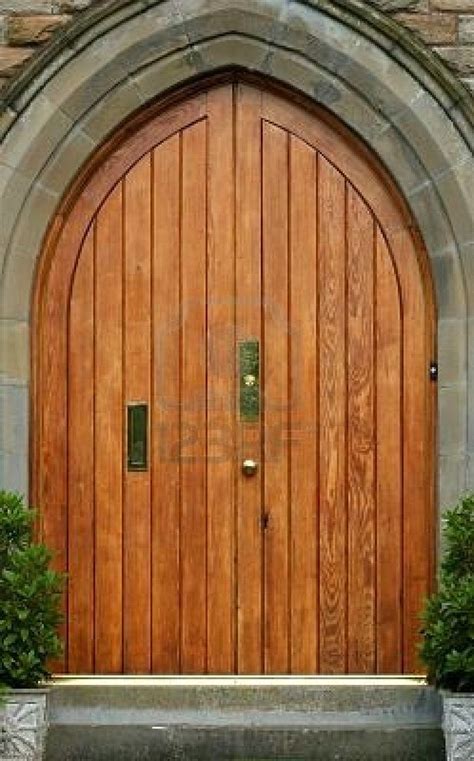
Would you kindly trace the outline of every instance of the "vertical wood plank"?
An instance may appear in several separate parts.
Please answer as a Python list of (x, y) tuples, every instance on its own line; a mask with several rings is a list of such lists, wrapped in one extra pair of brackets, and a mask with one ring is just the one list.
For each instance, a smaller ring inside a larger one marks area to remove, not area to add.
[(92, 225), (82, 247), (72, 287), (69, 314), (68, 374), (69, 378), (68, 415), (68, 579), (69, 594), (68, 615), (68, 670), (73, 673), (87, 674), (94, 672), (94, 406), (94, 225)]
[(262, 361), (264, 396), (264, 453), (265, 457), (263, 510), (268, 517), (268, 525), (264, 533), (265, 585), (265, 673), (287, 673), (289, 666), (289, 603), (290, 599), (289, 576), (289, 471), (288, 448), (289, 397), (288, 368), (289, 335), (288, 326), (288, 177), (289, 137), (287, 132), (265, 122), (263, 128), (263, 187), (262, 216), (263, 244), (262, 285), (264, 316), (264, 340)]
[(207, 573), (208, 597), (208, 659), (207, 668), (210, 673), (232, 673), (234, 668), (235, 600), (234, 590), (235, 468), (235, 283), (234, 218), (233, 92), (230, 86), (209, 91), (208, 100), (209, 157), (208, 161), (209, 200), (208, 207), (208, 349), (208, 432), (208, 481), (207, 492), (208, 514), (208, 550)]
[[(38, 444), (39, 456), (38, 480), (34, 490), (40, 510), (40, 538), (53, 552), (52, 567), (59, 572), (68, 572), (68, 495), (67, 491), (68, 403), (68, 349), (67, 345), (68, 327), (69, 289), (64, 286), (72, 277), (76, 260), (82, 244), (82, 233), (80, 221), (76, 217), (70, 220), (66, 230), (58, 244), (51, 273), (47, 285), (47, 289), (38, 318), (38, 348), (41, 356), (38, 395), (39, 440)], [(64, 622), (60, 628), (59, 633), (64, 643), (64, 652), (47, 665), (54, 674), (67, 672), (68, 632), (67, 620), (68, 608), (68, 583), (61, 603)]]
[(343, 176), (321, 155), (318, 164), (319, 187), (318, 196), (319, 209), (318, 214), (319, 225), (318, 248), (319, 271), (320, 419), (320, 628), (320, 673), (344, 673), (346, 669), (347, 643), (347, 556), (346, 461), (346, 321), (345, 196), (345, 182)]
[(402, 669), (402, 613), (401, 609), (402, 569), (402, 451), (401, 441), (402, 351), (401, 305), (396, 273), (383, 235), (378, 228), (376, 243), (376, 308), (377, 344), (376, 348), (377, 426), (377, 612), (377, 673), (400, 673)]
[(179, 349), (180, 327), (180, 287), (179, 264), (180, 238), (180, 135), (177, 134), (157, 148), (154, 155), (154, 232), (153, 287), (153, 378), (152, 447), (152, 551), (152, 673), (180, 673), (180, 627), (179, 538), (180, 503), (179, 425), (180, 421), (180, 362)]
[(96, 543), (95, 660), (97, 673), (121, 673), (123, 668), (122, 566), (123, 512), (123, 424), (124, 418), (122, 373), (123, 323), (123, 295), (122, 186), (120, 183), (112, 193), (97, 216), (95, 274), (96, 278), (95, 293), (95, 393), (96, 397), (95, 416), (95, 459)]
[(432, 546), (430, 511), (432, 488), (431, 460), (430, 449), (432, 442), (428, 435), (427, 417), (430, 407), (429, 372), (428, 374), (430, 345), (423, 285), (409, 230), (405, 228), (399, 231), (397, 258), (400, 263), (399, 272), (403, 295), (403, 470), (403, 554), (404, 560), (403, 583), (404, 615), (403, 631), (404, 643), (404, 656), (403, 669), (405, 673), (423, 673), (424, 668), (417, 655), (417, 644), (420, 638), (419, 614), (431, 585), (429, 551)]
[[(261, 515), (262, 507), (262, 437), (261, 420), (256, 423), (238, 422), (237, 489), (237, 638), (236, 671), (240, 674), (261, 674), (263, 669), (262, 646), (262, 576), (263, 572)], [(240, 84), (237, 91), (236, 134), (236, 320), (238, 341), (253, 339), (261, 341), (261, 111), (261, 92)], [(253, 459), (260, 465), (256, 474), (253, 478), (243, 478), (240, 468), (243, 459)]]
[(207, 381), (206, 356), (207, 352), (206, 267), (206, 211), (207, 199), (206, 162), (207, 122), (201, 122), (184, 130), (182, 137), (182, 179), (181, 278), (182, 316), (181, 357), (182, 367), (181, 462), (182, 513), (181, 518), (181, 567), (182, 589), (181, 635), (182, 653), (181, 669), (183, 673), (206, 673), (207, 612), (206, 579), (207, 571), (206, 457), (207, 453), (206, 419), (207, 413)]
[(348, 404), (347, 478), (348, 520), (348, 673), (374, 673), (376, 656), (375, 649), (375, 402), (374, 375), (374, 224), (371, 213), (356, 191), (347, 186), (347, 344)]
[(318, 634), (317, 620), (318, 612), (317, 567), (318, 563), (317, 506), (318, 489), (317, 478), (317, 285), (316, 235), (317, 218), (316, 199), (316, 152), (296, 137), (290, 138), (290, 289), (291, 330), (290, 377), (290, 436), (291, 508), (291, 577), (291, 633), (291, 673), (311, 674), (317, 672)]
[[(127, 175), (124, 181), (124, 285), (125, 289), (124, 318), (125, 404), (132, 402), (146, 402), (149, 409), (150, 393), (150, 346), (151, 301), (150, 297), (151, 267), (151, 157), (148, 153)], [(124, 487), (124, 666), (126, 673), (149, 673), (151, 665), (151, 605), (150, 468), (145, 472), (126, 472)], [(153, 452), (149, 452), (149, 457), (153, 457)]]

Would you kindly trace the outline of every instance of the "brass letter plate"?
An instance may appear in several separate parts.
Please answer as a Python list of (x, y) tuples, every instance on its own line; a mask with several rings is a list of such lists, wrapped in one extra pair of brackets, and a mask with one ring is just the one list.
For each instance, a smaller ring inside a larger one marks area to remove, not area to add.
[(239, 395), (240, 419), (244, 422), (254, 422), (258, 420), (260, 413), (260, 389), (259, 366), (259, 340), (251, 339), (239, 343)]
[(146, 471), (148, 467), (147, 456), (148, 404), (140, 402), (127, 403), (127, 466), (129, 471)]

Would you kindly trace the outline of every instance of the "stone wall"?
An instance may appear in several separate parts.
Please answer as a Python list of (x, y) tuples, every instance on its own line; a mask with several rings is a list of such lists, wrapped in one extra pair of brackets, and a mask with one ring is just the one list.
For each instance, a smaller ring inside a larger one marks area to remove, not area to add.
[[(474, 0), (366, 0), (367, 4), (384, 11), (421, 39), (441, 56), (469, 88), (474, 91)], [(82, 10), (104, 0), (0, 0), (0, 86), (7, 84), (9, 80), (38, 48), (46, 44), (50, 36)], [(253, 0), (248, 0), (250, 8)]]

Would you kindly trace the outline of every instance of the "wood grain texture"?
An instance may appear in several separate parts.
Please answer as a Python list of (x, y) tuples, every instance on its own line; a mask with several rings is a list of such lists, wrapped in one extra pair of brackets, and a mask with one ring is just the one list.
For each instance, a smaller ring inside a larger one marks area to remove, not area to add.
[(264, 406), (263, 410), (265, 471), (264, 476), (263, 509), (268, 521), (264, 536), (264, 554), (265, 570), (264, 581), (265, 597), (264, 601), (265, 673), (287, 673), (289, 666), (289, 604), (290, 598), (289, 573), (290, 523), (288, 438), (289, 408), (288, 360), (290, 340), (288, 316), (288, 303), (289, 173), (289, 137), (287, 132), (273, 125), (263, 123), (263, 184), (262, 221), (263, 230), (262, 295), (264, 320), (263, 331), (262, 373), (264, 392)]
[(405, 673), (421, 673), (423, 668), (417, 656), (417, 644), (420, 639), (419, 613), (431, 586), (430, 575), (431, 563), (427, 549), (431, 547), (432, 533), (430, 525), (429, 498), (432, 489), (430, 469), (431, 459), (429, 455), (430, 443), (426, 420), (430, 407), (429, 378), (430, 346), (423, 286), (418, 263), (412, 255), (413, 242), (409, 231), (403, 230), (399, 232), (398, 261), (403, 303), (403, 457), (404, 464), (403, 497), (403, 584), (404, 618), (403, 628), (404, 644), (403, 650), (404, 658), (403, 669)]
[(320, 542), (319, 584), (320, 606), (320, 669), (322, 673), (344, 673), (347, 666), (347, 525), (346, 396), (347, 349), (346, 342), (346, 240), (345, 179), (327, 160), (320, 156), (318, 166), (319, 190), (318, 194), (319, 332), (320, 359), (319, 364), (320, 480), (320, 518), (319, 522)]
[(176, 134), (154, 151), (153, 201), (154, 205), (153, 286), (153, 393), (151, 439), (152, 499), (152, 673), (179, 674), (180, 666), (180, 453), (179, 449), (180, 431), (180, 355), (178, 349), (180, 342), (180, 288), (179, 265), (180, 238), (181, 160), (181, 136)]
[(207, 123), (202, 122), (183, 131), (182, 140), (181, 296), (181, 421), (180, 444), (181, 476), (181, 573), (182, 588), (181, 609), (181, 669), (183, 673), (205, 673), (207, 656), (207, 482), (206, 466), (207, 446), (206, 420), (207, 414), (207, 256), (206, 233), (207, 201), (206, 163)]
[[(149, 153), (128, 173), (124, 181), (124, 342), (124, 405), (137, 402), (145, 402), (150, 409), (151, 357), (151, 181), (151, 158)], [(124, 623), (124, 668), (127, 673), (149, 673), (151, 665), (151, 514), (150, 473), (149, 468), (144, 472), (132, 472), (126, 469), (124, 481), (124, 559), (124, 584), (123, 595)], [(147, 441), (149, 457), (153, 455)]]
[(403, 654), (402, 635), (402, 484), (403, 478), (402, 443), (402, 411), (401, 406), (403, 378), (401, 372), (393, 372), (394, 367), (402, 368), (402, 331), (400, 293), (396, 272), (384, 237), (378, 227), (376, 237), (376, 377), (377, 456), (376, 470), (377, 476), (377, 673), (400, 673), (402, 669)]
[(68, 610), (68, 668), (72, 673), (94, 674), (94, 561), (95, 525), (94, 484), (94, 343), (95, 324), (94, 319), (94, 248), (95, 226), (92, 225), (82, 247), (72, 287), (69, 315), (69, 343), (68, 366), (69, 379), (68, 412), (68, 563), (69, 585)]
[(209, 195), (208, 212), (207, 366), (207, 574), (207, 670), (211, 673), (234, 673), (235, 595), (234, 560), (235, 534), (235, 411), (236, 407), (235, 392), (235, 275), (234, 218), (233, 91), (227, 87), (214, 89), (208, 96), (208, 191)]
[(348, 665), (348, 673), (374, 673), (376, 657), (375, 602), (375, 547), (376, 537), (375, 514), (375, 440), (376, 436), (375, 401), (374, 272), (375, 246), (375, 232), (372, 214), (358, 194), (348, 185), (347, 192), (347, 361), (347, 480), (348, 538)]
[(112, 193), (97, 217), (95, 262), (95, 316), (96, 320), (95, 343), (95, 525), (96, 530), (95, 597), (95, 660), (97, 673), (121, 673), (124, 667), (123, 658), (123, 468), (124, 454), (123, 439), (124, 417), (123, 349), (123, 189), (121, 183)]
[(317, 266), (317, 153), (311, 148), (293, 135), (290, 139), (290, 263), (289, 286), (290, 321), (289, 394), (290, 499), (291, 510), (290, 563), (290, 673), (312, 674), (318, 672), (318, 619), (319, 615), (317, 570), (319, 550), (318, 519), (318, 423)]
[[(263, 616), (262, 507), (262, 480), (264, 471), (261, 419), (256, 423), (238, 423), (237, 458), (237, 569), (237, 672), (241, 674), (263, 673)], [(239, 84), (237, 96), (236, 133), (236, 328), (237, 341), (262, 338), (261, 301), (261, 208), (262, 179), (261, 166), (261, 92)], [(254, 478), (242, 479), (240, 468), (246, 458), (254, 459), (260, 465)]]

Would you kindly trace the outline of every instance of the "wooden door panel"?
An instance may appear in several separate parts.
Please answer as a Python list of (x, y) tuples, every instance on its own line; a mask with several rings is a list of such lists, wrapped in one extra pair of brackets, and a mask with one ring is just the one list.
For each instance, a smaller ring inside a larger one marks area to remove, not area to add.
[[(124, 273), (123, 262), (123, 186), (121, 182), (113, 191), (97, 216), (95, 247), (95, 350), (94, 373), (95, 414), (94, 468), (95, 490), (95, 668), (100, 673), (121, 673), (123, 669), (123, 477), (124, 445), (123, 436), (124, 383), (123, 348), (124, 295), (123, 290)], [(75, 339), (70, 335), (70, 343)]]
[[(355, 141), (322, 116), (252, 85), (222, 84), (169, 108), (136, 129), (107, 156), (57, 227), (59, 238), (50, 245), (38, 299), (36, 419), (40, 421), (34, 477), (45, 539), (56, 551), (56, 566), (69, 572), (65, 660), (53, 665), (59, 671), (94, 673), (233, 674), (398, 673), (416, 670), (417, 613), (432, 581), (432, 395), (427, 374), (433, 348), (432, 299), (409, 220), (391, 183)], [(260, 346), (260, 415), (249, 423), (239, 411), (239, 344), (252, 339)], [(135, 472), (127, 466), (127, 404), (146, 403), (149, 416), (147, 468)], [(255, 476), (244, 477), (241, 465), (248, 457), (258, 462)]]
[(263, 175), (262, 232), (262, 261), (263, 343), (262, 350), (263, 418), (264, 433), (262, 510), (265, 516), (264, 551), (264, 628), (265, 658), (264, 669), (266, 673), (287, 673), (289, 666), (289, 527), (288, 390), (289, 324), (288, 305), (288, 208), (288, 168), (289, 140), (287, 132), (273, 125), (264, 123), (262, 145)]
[(377, 572), (377, 619), (377, 673), (399, 673), (403, 668), (402, 623), (402, 604), (401, 591), (403, 574), (402, 537), (402, 412), (401, 405), (403, 380), (400, 373), (393, 373), (393, 366), (402, 367), (402, 333), (400, 291), (395, 269), (384, 237), (378, 228), (376, 235), (375, 279), (376, 337), (376, 408), (377, 432), (376, 466), (377, 482), (376, 506), (377, 516), (377, 550), (376, 554)]
[[(151, 157), (148, 153), (127, 175), (123, 183), (124, 277), (124, 330), (123, 341), (124, 363), (124, 401), (126, 405), (139, 402), (150, 404), (151, 362), (151, 181), (152, 164)], [(123, 585), (124, 668), (127, 673), (149, 673), (151, 664), (151, 508), (150, 471), (124, 471), (123, 517)], [(123, 427), (125, 410), (122, 414)]]
[(319, 463), (319, 526), (320, 548), (319, 578), (320, 614), (319, 624), (320, 636), (320, 669), (322, 673), (343, 673), (347, 667), (347, 533), (348, 527), (347, 504), (347, 386), (346, 341), (347, 337), (346, 310), (346, 193), (344, 177), (323, 157), (319, 155), (318, 170), (318, 246), (319, 350), (319, 418), (320, 440)]
[(182, 198), (180, 275), (181, 279), (181, 388), (180, 411), (181, 515), (181, 668), (184, 673), (205, 673), (207, 653), (207, 591), (206, 584), (207, 536), (206, 469), (207, 447), (206, 425), (207, 411), (207, 261), (206, 238), (207, 201), (206, 184), (206, 155), (207, 123), (201, 122), (183, 131), (182, 138)]
[[(181, 135), (178, 133), (166, 141), (153, 152), (153, 204), (152, 302), (153, 316), (152, 324), (153, 338), (152, 350), (153, 360), (152, 387), (153, 392), (151, 417), (154, 422), (150, 431), (151, 441), (152, 515), (151, 534), (152, 556), (152, 672), (167, 674), (180, 673), (180, 470), (179, 454), (180, 422), (179, 400), (181, 377), (180, 334), (180, 300), (181, 280), (177, 267), (177, 253), (180, 249), (181, 159)], [(167, 362), (159, 361), (166, 356)]]
[(291, 321), (289, 328), (289, 425), (290, 519), (291, 533), (289, 546), (290, 558), (290, 669), (292, 673), (318, 673), (319, 609), (318, 573), (319, 553), (318, 524), (318, 360), (318, 333), (317, 212), (317, 152), (298, 138), (291, 136), (289, 147), (289, 198), (290, 208), (289, 231), (289, 300)]
[(208, 125), (208, 212), (207, 329), (207, 586), (207, 670), (211, 673), (232, 674), (235, 669), (235, 579), (234, 564), (235, 542), (235, 489), (236, 473), (235, 450), (235, 400), (236, 374), (234, 225), (232, 223), (235, 205), (233, 175), (234, 169), (233, 140), (233, 94), (230, 88), (219, 88), (208, 95), (209, 118)]
[(347, 259), (347, 350), (347, 463), (348, 579), (347, 583), (348, 605), (348, 662), (347, 666), (349, 673), (372, 673), (375, 669), (375, 470), (375, 452), (376, 436), (374, 372), (375, 368), (374, 273), (375, 245), (375, 226), (372, 214), (358, 194), (349, 186), (346, 191)]
[[(261, 674), (264, 667), (263, 645), (263, 588), (262, 481), (263, 476), (262, 457), (262, 415), (257, 422), (244, 423), (238, 418), (237, 426), (236, 543), (236, 591), (237, 597), (236, 630), (236, 671), (240, 674)], [(251, 339), (262, 341), (262, 273), (261, 260), (262, 230), (261, 215), (262, 203), (261, 120), (260, 116), (262, 96), (260, 91), (239, 85), (237, 91), (238, 108), (236, 113), (235, 140), (236, 181), (235, 246), (236, 297), (235, 306), (237, 343)], [(243, 480), (240, 474), (241, 463), (248, 457), (261, 464), (254, 478)]]
[(95, 312), (94, 295), (95, 263), (95, 226), (92, 225), (83, 244), (74, 279), (70, 303), (70, 334), (77, 339), (69, 344), (68, 448), (69, 454), (68, 512), (68, 566), (69, 578), (68, 623), (68, 669), (74, 673), (90, 674), (94, 672), (94, 553), (89, 550), (94, 544), (95, 529), (94, 500), (94, 349)]

